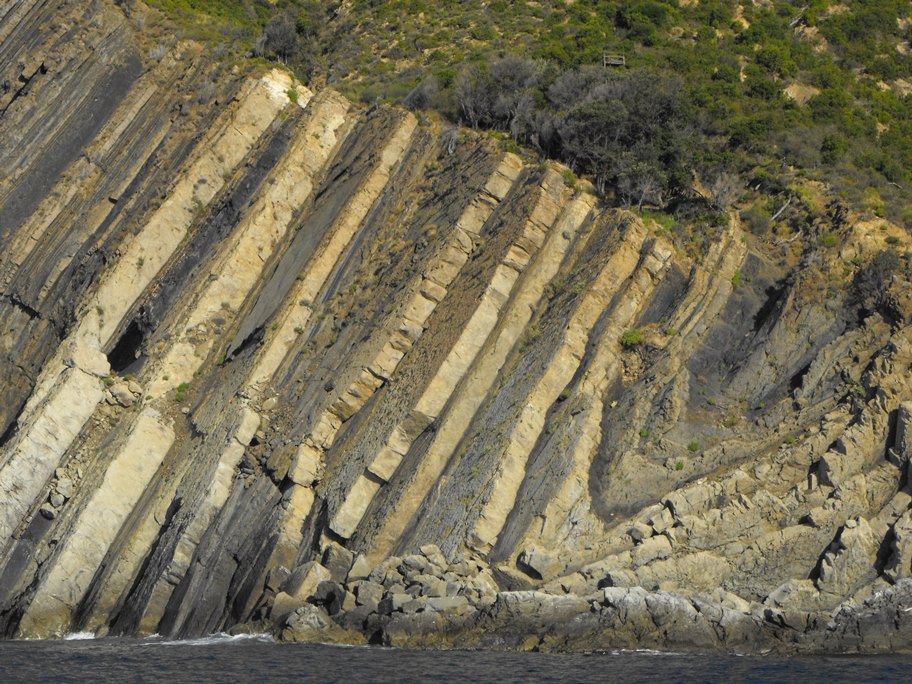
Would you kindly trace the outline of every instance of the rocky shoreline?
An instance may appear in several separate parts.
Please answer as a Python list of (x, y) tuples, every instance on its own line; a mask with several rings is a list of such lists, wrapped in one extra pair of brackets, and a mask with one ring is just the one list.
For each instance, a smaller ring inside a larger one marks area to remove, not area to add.
[(555, 593), (538, 589), (500, 591), (492, 569), (478, 557), (461, 557), (451, 564), (435, 545), (424, 545), (417, 554), (390, 558), (371, 569), (363, 556), (354, 556), (339, 546), (330, 546), (322, 563), (308, 562), (291, 573), (281, 568), (270, 577), (275, 593), (272, 606), (262, 608), (262, 618), (239, 628), (271, 631), (279, 641), (377, 645), (402, 648), (439, 649), (476, 649), (565, 652), (635, 649), (718, 651), (754, 654), (894, 653), (912, 651), (912, 579), (904, 579), (861, 602), (846, 601), (830, 612), (779, 608), (745, 600), (721, 589), (709, 594), (604, 586), (589, 594)]

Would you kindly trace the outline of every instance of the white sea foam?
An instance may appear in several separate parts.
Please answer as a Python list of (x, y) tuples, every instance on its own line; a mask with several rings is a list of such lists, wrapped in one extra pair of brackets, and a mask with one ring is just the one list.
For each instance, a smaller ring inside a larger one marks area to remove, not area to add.
[(69, 641), (92, 640), (96, 638), (95, 634), (92, 632), (86, 631), (77, 632), (69, 633), (63, 636), (63, 640)]
[(168, 639), (162, 640), (158, 635), (154, 635), (145, 639), (143, 645), (189, 646), (204, 646), (242, 642), (250, 642), (273, 643), (274, 640), (271, 635), (264, 633), (243, 634), (231, 635), (223, 632), (209, 635), (205, 637), (190, 639)]

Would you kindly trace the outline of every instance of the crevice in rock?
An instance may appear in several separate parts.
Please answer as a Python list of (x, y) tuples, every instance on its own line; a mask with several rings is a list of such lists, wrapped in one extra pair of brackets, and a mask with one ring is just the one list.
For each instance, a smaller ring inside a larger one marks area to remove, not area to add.
[(765, 291), (766, 300), (754, 316), (753, 329), (754, 334), (762, 328), (772, 319), (784, 296), (788, 288), (789, 283), (785, 280), (768, 287)]
[(107, 358), (112, 370), (119, 374), (138, 371), (142, 364), (143, 358), (141, 351), (145, 336), (140, 324), (134, 318), (108, 354)]
[(27, 304), (19, 297), (14, 294), (6, 294), (1, 296), (11, 304), (26, 314), (30, 319), (37, 320), (42, 318), (41, 314), (38, 310)]
[(809, 362), (790, 378), (789, 385), (790, 390), (794, 391), (799, 389), (802, 387), (804, 378), (810, 370), (811, 363)]
[(141, 620), (154, 584), (149, 585), (145, 580), (148, 575), (154, 561), (160, 560), (163, 556), (157, 552), (163, 545), (173, 544), (174, 538), (168, 533), (176, 516), (183, 506), (183, 501), (182, 497), (176, 497), (169, 505), (158, 533), (127, 592), (123, 603), (114, 611), (114, 615), (109, 624), (111, 636), (121, 636), (135, 633)]

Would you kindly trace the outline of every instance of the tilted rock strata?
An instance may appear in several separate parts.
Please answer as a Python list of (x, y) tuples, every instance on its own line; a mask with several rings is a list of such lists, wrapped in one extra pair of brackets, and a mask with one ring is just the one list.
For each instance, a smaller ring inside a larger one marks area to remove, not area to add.
[(906, 609), (912, 570), (912, 502), (907, 473), (912, 444), (910, 304), (903, 275), (885, 283), (882, 304), (869, 307), (850, 288), (823, 288), (822, 276), (909, 238), (893, 227), (875, 231), (838, 208), (819, 220), (845, 240), (839, 254), (809, 242), (798, 259), (777, 259), (745, 237), (734, 215), (697, 260), (680, 251), (662, 230), (568, 185), (558, 166), (528, 164), (487, 138), (385, 107), (358, 108), (330, 89), (313, 94), (282, 72), (228, 73), (195, 43), (143, 49), (133, 26), (140, 5), (17, 0), (0, 13), (0, 165), (0, 383), (0, 625), (5, 636), (53, 636), (70, 631), (185, 636), (264, 624), (284, 638), (449, 647), (585, 649), (631, 646), (799, 651), (909, 648)]

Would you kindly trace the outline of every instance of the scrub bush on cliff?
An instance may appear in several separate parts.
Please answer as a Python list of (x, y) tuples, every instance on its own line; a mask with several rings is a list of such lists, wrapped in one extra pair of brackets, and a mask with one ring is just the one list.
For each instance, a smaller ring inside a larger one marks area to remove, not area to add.
[(620, 74), (598, 67), (584, 67), (558, 74), (555, 66), (544, 62), (515, 57), (507, 57), (492, 64), (474, 63), (463, 69), (456, 80), (456, 93), (461, 116), (471, 127), (494, 128), (509, 131), (514, 139), (536, 147), (544, 155), (564, 160), (576, 171), (592, 175), (600, 192), (613, 187), (627, 204), (664, 204), (667, 199), (689, 187), (691, 177), (689, 148), (694, 135), (685, 96), (678, 80), (643, 71)]
[(274, 17), (266, 24), (261, 35), (256, 44), (256, 51), (260, 54), (266, 56), (273, 56), (285, 63), (297, 55), (300, 45), (300, 40), (296, 30), (296, 23), (294, 17), (289, 13), (282, 13)]

